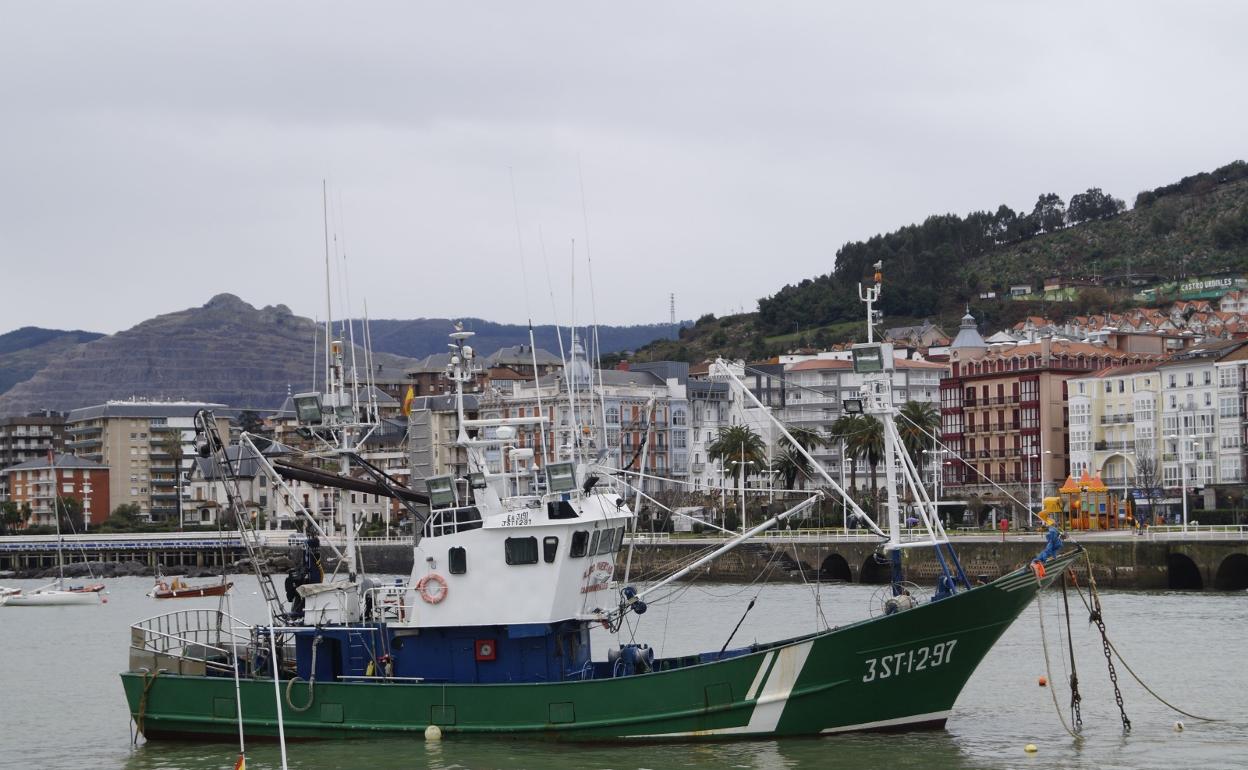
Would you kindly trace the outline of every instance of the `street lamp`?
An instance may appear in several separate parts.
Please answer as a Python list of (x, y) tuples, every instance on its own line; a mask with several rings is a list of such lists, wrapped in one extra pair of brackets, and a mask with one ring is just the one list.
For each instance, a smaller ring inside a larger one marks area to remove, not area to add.
[(949, 451), (945, 449), (933, 449), (929, 450), (925, 449), (922, 454), (930, 456), (930, 463), (932, 467), (933, 479), (933, 497), (935, 501), (939, 501), (940, 493), (941, 469), (943, 463), (940, 457)]
[(1027, 455), (1028, 503), (1029, 516), (1028, 525), (1030, 525), (1031, 520), (1035, 518), (1034, 511), (1033, 484), (1036, 475), (1033, 461), (1042, 458), (1042, 455), (1051, 454), (1051, 450), (1045, 450), (1040, 453), (1032, 453)]
[(1189, 440), (1185, 440), (1180, 436), (1171, 434), (1166, 437), (1176, 442), (1176, 448), (1178, 455), (1180, 467), (1181, 490), (1182, 502), (1182, 520), (1183, 532), (1187, 533), (1188, 525), (1188, 504), (1186, 490), (1186, 463), (1183, 451), (1185, 446), (1189, 446), (1195, 447), (1197, 442), (1193, 439)]
[(735, 460), (730, 463), (735, 466), (742, 466), (737, 469), (739, 476), (740, 502), (741, 532), (744, 534), (746, 530), (745, 497), (745, 489), (744, 484), (745, 474), (745, 470), (744, 466), (755, 465), (754, 461), (748, 461), (744, 460), (744, 446), (742, 446), (742, 459), (739, 461)]

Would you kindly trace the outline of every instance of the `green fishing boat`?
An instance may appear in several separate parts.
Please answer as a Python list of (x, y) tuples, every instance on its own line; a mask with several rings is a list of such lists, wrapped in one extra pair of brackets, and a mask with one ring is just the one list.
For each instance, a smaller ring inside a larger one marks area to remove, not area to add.
[[(267, 623), (249, 623), (220, 611), (194, 610), (163, 615), (132, 625), (128, 670), (121, 675), (131, 716), (147, 739), (280, 734), (304, 738), (344, 738), (379, 734), (508, 735), (576, 741), (724, 739), (943, 727), (966, 683), (995, 642), (1044, 587), (1061, 578), (1082, 552), (1051, 528), (1047, 547), (1033, 562), (982, 586), (969, 582), (897, 430), (891, 387), (892, 349), (871, 339), (854, 349), (854, 366), (865, 377), (858, 406), (883, 423), (889, 518), (886, 532), (846, 496), (858, 519), (879, 538), (878, 557), (893, 572), (871, 619), (801, 637), (665, 658), (643, 643), (619, 645), (604, 657), (591, 655), (590, 628), (614, 628), (646, 611), (646, 598), (778, 524), (843, 490), (814, 462), (828, 487), (742, 534), (728, 533), (723, 545), (652, 583), (629, 585), (630, 559), (621, 557), (636, 522), (621, 469), (606, 466), (589, 436), (559, 450), (516, 447), (515, 426), (549, 421), (545, 408), (528, 417), (466, 419), (463, 388), (474, 376), (471, 333), (458, 329), (448, 372), (459, 407), (458, 445), (467, 451), (469, 472), (465, 478), (431, 478), (421, 493), (400, 486), (351, 451), (367, 422), (345, 395), (341, 359), (330, 370), (330, 393), (296, 396), (301, 422), (343, 461), (337, 475), (290, 464), (272, 464), (245, 433), (242, 449), (225, 446), (209, 413), (197, 419), (206, 454), (228, 471), (242, 450), (271, 472), (275, 484), (293, 476), (398, 499), (419, 523), (412, 541), (414, 570), (405, 584), (385, 585), (357, 573), (350, 526), (341, 579), (324, 579), (316, 519), (306, 516), (310, 534), (282, 598), (267, 574), (258, 574), (269, 611)], [(904, 581), (902, 552), (908, 548), (933, 548), (942, 571), (929, 598)], [(912, 541), (901, 538), (899, 489), (909, 490), (925, 535)], [(247, 542), (254, 542), (245, 508), (227, 482), (228, 500)], [(492, 471), (486, 452), (507, 452), (509, 472)], [(879, 275), (864, 296), (870, 318), (880, 290)], [(573, 366), (564, 382), (574, 410), (578, 384)], [(742, 398), (758, 400), (735, 379)], [(368, 476), (352, 476), (351, 462)]]

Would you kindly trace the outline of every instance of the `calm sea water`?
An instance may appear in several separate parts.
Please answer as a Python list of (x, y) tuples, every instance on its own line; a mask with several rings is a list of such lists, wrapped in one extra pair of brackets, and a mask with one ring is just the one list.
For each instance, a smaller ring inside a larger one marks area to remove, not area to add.
[[(1063, 731), (1047, 689), (1036, 685), (1045, 668), (1037, 606), (1030, 607), (993, 650), (962, 693), (946, 731), (710, 744), (576, 746), (512, 740), (450, 739), (430, 745), (417, 738), (299, 743), (289, 745), (290, 768), (653, 768), (1029, 768), (1244, 768), (1248, 757), (1248, 593), (1105, 593), (1106, 624), (1121, 653), (1151, 687), (1188, 711), (1229, 720), (1208, 724), (1169, 712), (1121, 672), (1123, 696), (1135, 729), (1123, 737), (1098, 636), (1082, 611), (1074, 613), (1074, 641), (1084, 703), (1085, 737), (1077, 742)], [(229, 743), (132, 743), (129, 720), (117, 673), (126, 666), (129, 623), (174, 609), (216, 606), (216, 599), (158, 602), (145, 596), (149, 578), (112, 579), (107, 605), (52, 608), (0, 608), (0, 768), (129, 768), (133, 770), (232, 768), (238, 745)], [(814, 591), (799, 585), (743, 586), (693, 584), (674, 604), (654, 606), (635, 630), (637, 639), (659, 646), (660, 654), (679, 654), (720, 647), (752, 597), (759, 596), (733, 644), (781, 637), (816, 629)], [(817, 595), (830, 624), (859, 620), (868, 612), (873, 586), (824, 586)], [(1066, 681), (1058, 637), (1060, 595), (1049, 592), (1042, 600), (1055, 682)], [(264, 616), (253, 578), (241, 577), (233, 613), (254, 622)], [(248, 768), (281, 767), (276, 744), (249, 745)], [(614, 641), (604, 633), (594, 641), (600, 657)], [(35, 581), (6, 581), (6, 585), (35, 586)], [(1037, 744), (1037, 754), (1023, 753), (1027, 743)], [(1060, 703), (1068, 696), (1064, 687), (1057, 688)], [(1187, 729), (1173, 729), (1180, 718)]]

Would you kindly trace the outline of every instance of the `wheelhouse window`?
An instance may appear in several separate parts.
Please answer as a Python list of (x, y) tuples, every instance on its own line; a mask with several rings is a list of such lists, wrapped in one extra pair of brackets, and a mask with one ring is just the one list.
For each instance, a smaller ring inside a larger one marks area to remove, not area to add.
[(462, 547), (451, 547), (448, 553), (448, 566), (450, 574), (465, 574), (467, 570), (466, 567), (466, 550)]
[(572, 536), (570, 552), (570, 556), (574, 558), (584, 557), (586, 555), (589, 538), (589, 531), (575, 531)]
[(547, 563), (553, 563), (557, 555), (559, 541), (557, 537), (551, 536), (543, 538), (543, 560)]
[(597, 554), (601, 532), (599, 530), (595, 530), (592, 534), (587, 551), (588, 555), (593, 555)]
[(603, 530), (596, 554), (609, 554), (614, 552), (614, 546), (616, 531), (613, 529)]
[(619, 552), (622, 547), (624, 538), (625, 530), (624, 526), (616, 529), (615, 546), (615, 552)]
[(537, 537), (529, 537), (507, 538), (505, 542), (505, 560), (508, 565), (536, 564), (538, 559)]

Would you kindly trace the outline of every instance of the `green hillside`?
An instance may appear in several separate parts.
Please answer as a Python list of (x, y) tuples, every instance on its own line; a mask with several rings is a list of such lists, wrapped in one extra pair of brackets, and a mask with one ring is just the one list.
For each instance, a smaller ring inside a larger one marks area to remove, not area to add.
[[(1056, 317), (1125, 307), (1131, 284), (1228, 271), (1248, 272), (1248, 164), (1238, 160), (1211, 172), (1203, 172), (1135, 196), (1133, 208), (1096, 187), (1071, 196), (1068, 202), (1054, 192), (1040, 195), (1031, 211), (1015, 211), (1004, 204), (992, 210), (929, 216), (924, 222), (843, 245), (837, 252), (833, 272), (784, 287), (758, 302), (758, 312), (722, 318), (704, 317), (673, 341), (659, 341), (636, 352), (636, 360), (676, 359), (693, 361), (717, 355), (759, 358), (803, 346), (823, 346), (861, 335), (863, 311), (856, 289), (878, 260), (885, 263), (885, 290), (881, 304), (890, 327), (931, 319), (952, 333), (969, 302), (986, 328), (1000, 328), (1033, 313)], [(1038, 286), (1048, 277), (1093, 282), (1102, 288), (1083, 291), (1075, 302), (1054, 303), (980, 299), (984, 292), (1006, 295), (1011, 284)]]

